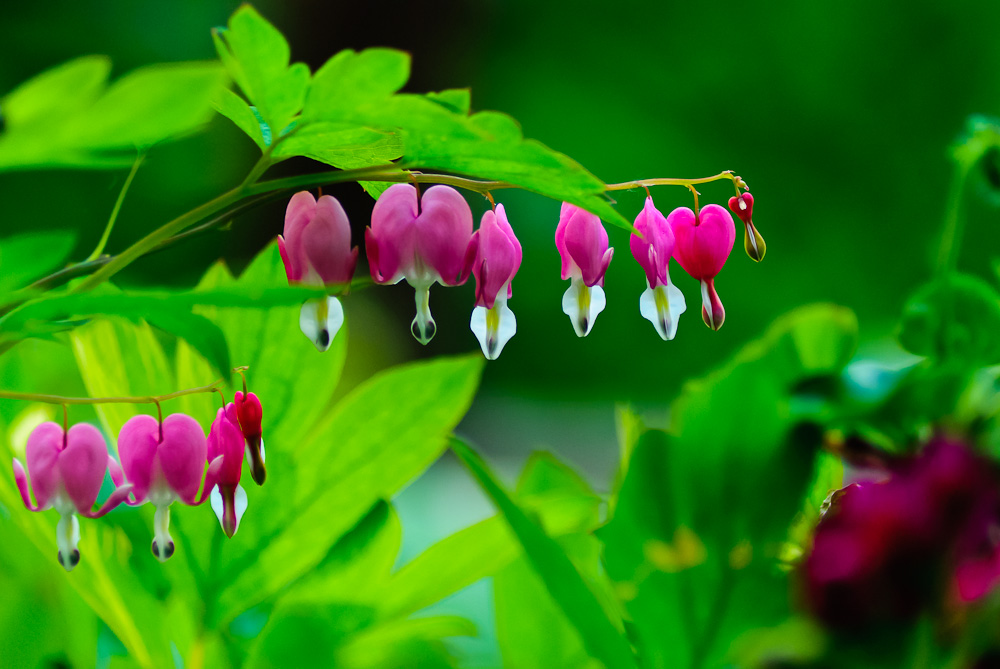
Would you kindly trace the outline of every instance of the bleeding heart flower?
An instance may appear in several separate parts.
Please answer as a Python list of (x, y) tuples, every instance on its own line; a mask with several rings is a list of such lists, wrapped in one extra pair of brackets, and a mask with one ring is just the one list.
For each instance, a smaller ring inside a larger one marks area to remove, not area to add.
[(568, 315), (578, 336), (583, 337), (589, 333), (597, 316), (607, 306), (603, 288), (604, 276), (613, 255), (613, 248), (609, 248), (608, 236), (598, 216), (564, 201), (561, 208), (559, 221), (555, 234), (555, 242), (562, 261), (562, 279), (571, 279), (571, 285), (564, 295), (562, 302), (563, 311)]
[(762, 237), (756, 229), (752, 221), (753, 197), (750, 193), (745, 193), (737, 197), (731, 197), (728, 202), (728, 208), (745, 224), (745, 231), (744, 244), (746, 252), (750, 258), (757, 262), (762, 260), (766, 252), (766, 245)]
[(226, 413), (231, 422), (239, 427), (245, 440), (247, 451), (247, 458), (251, 464), (251, 476), (258, 485), (263, 485), (266, 477), (264, 444), (262, 437), (262, 406), (257, 396), (253, 392), (247, 393), (243, 390), (235, 393), (234, 402), (227, 405)]
[[(55, 422), (45, 422), (35, 428), (29, 436), (26, 447), (27, 467), (36, 503), (32, 504), (27, 475), (22, 464), (16, 458), (12, 461), (15, 480), (24, 504), (30, 511), (42, 511), (53, 507), (61, 514), (57, 529), (58, 561), (68, 572), (79, 563), (79, 523), (75, 513), (90, 518), (101, 517), (126, 500), (132, 485), (121, 483), (121, 473), (117, 463), (109, 454), (104, 438), (98, 429), (91, 425), (83, 423), (74, 425), (66, 432)], [(106, 473), (110, 469), (117, 487), (97, 511), (92, 510)]]
[(219, 520), (226, 535), (231, 538), (236, 532), (240, 521), (247, 507), (247, 496), (245, 491), (239, 484), (241, 476), (244, 450), (244, 436), (236, 423), (231, 420), (230, 415), (238, 412), (239, 408), (230, 403), (225, 410), (219, 408), (216, 418), (212, 424), (207, 441), (208, 458), (212, 460), (222, 457), (222, 463), (218, 473), (217, 484), (210, 492), (210, 503)]
[(670, 282), (668, 270), (669, 261), (674, 252), (675, 242), (672, 230), (663, 214), (655, 208), (651, 197), (647, 197), (644, 207), (635, 220), (634, 227), (642, 236), (633, 233), (630, 239), (630, 247), (632, 254), (645, 271), (647, 287), (640, 298), (640, 314), (651, 322), (663, 340), (672, 340), (676, 333), (679, 317), (686, 309), (686, 302), (680, 290)]
[(709, 204), (702, 208), (698, 215), (686, 207), (680, 207), (671, 212), (667, 219), (673, 231), (675, 240), (674, 257), (688, 274), (701, 282), (703, 321), (714, 330), (721, 329), (725, 319), (725, 311), (714, 286), (714, 279), (728, 258), (735, 242), (735, 226), (730, 214), (719, 205)]
[(371, 225), (365, 233), (367, 255), (373, 280), (380, 284), (394, 284), (405, 278), (415, 290), (416, 316), (411, 325), (411, 332), (418, 341), (426, 345), (434, 336), (436, 327), (429, 308), (429, 289), (435, 282), (450, 286), (462, 285), (467, 279), (471, 268), (466, 261), (466, 252), (472, 235), (473, 221), (471, 210), (462, 195), (452, 188), (440, 185), (431, 187), (418, 199), (418, 190), (412, 184), (396, 184), (387, 189), (379, 198), (373, 209)]
[(188, 505), (199, 505), (205, 501), (216, 484), (224, 459), (220, 456), (214, 458), (205, 473), (207, 442), (201, 426), (192, 418), (184, 414), (171, 414), (160, 423), (150, 415), (137, 415), (127, 421), (119, 433), (118, 450), (125, 476), (133, 485), (134, 506), (149, 501), (156, 507), (154, 519), (154, 539), (151, 546), (153, 554), (162, 562), (167, 560), (174, 552), (174, 544), (169, 533), (169, 505), (178, 500)]
[(516, 320), (513, 313), (507, 306), (507, 301), (512, 295), (511, 283), (522, 262), (522, 249), (507, 219), (503, 205), (499, 204), (494, 211), (487, 211), (483, 216), (479, 230), (472, 235), (467, 254), (476, 282), (476, 305), (473, 311), (470, 326), (480, 343), (484, 354), (490, 360), (497, 359), (504, 346), (516, 332)]
[[(346, 213), (338, 201), (330, 195), (321, 196), (318, 201), (306, 190), (292, 196), (286, 209), (284, 236), (278, 236), (279, 249), (289, 283), (318, 286), (350, 283), (357, 261), (358, 247), (351, 248), (351, 229)], [(327, 350), (344, 322), (343, 307), (335, 296), (308, 300), (303, 306), (300, 315), (300, 328), (321, 352)]]

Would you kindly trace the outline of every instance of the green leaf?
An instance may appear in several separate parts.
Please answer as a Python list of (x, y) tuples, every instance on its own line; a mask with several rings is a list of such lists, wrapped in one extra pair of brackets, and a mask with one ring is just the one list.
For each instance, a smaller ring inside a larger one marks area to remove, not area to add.
[(268, 454), (268, 466), (294, 483), (274, 486), (270, 478), (258, 497), (260, 506), (270, 511), (253, 532), (240, 532), (231, 542), (244, 557), (226, 561), (223, 580), (227, 585), (220, 595), (219, 616), (233, 616), (272, 595), (319, 564), (333, 544), (379, 499), (388, 498), (433, 462), (445, 448), (447, 435), (464, 415), (474, 395), (483, 366), (481, 355), (405, 365), (375, 376), (343, 398), (322, 424), (286, 450)]
[(438, 92), (431, 92), (426, 94), (427, 98), (443, 106), (451, 111), (459, 114), (466, 115), (470, 112), (471, 106), (471, 92), (469, 88), (463, 89), (449, 89)]
[(381, 616), (387, 618), (408, 615), (434, 603), (482, 579), (493, 575), (512, 562), (522, 551), (503, 518), (493, 517), (470, 526), (436, 543), (396, 572), (386, 584), (377, 600)]
[[(131, 165), (136, 151), (158, 143), (188, 134), (202, 126), (211, 117), (211, 105), (224, 81), (224, 73), (216, 63), (191, 62), (154, 65), (138, 69), (126, 75), (104, 91), (105, 80), (97, 78), (108, 73), (104, 60), (93, 59), (73, 62), (39, 76), (12, 94), (16, 114), (21, 120), (11, 124), (0, 137), (0, 169), (43, 167), (115, 167)], [(51, 102), (61, 95), (65, 95), (66, 104)]]
[(309, 84), (310, 75), (309, 68), (303, 63), (290, 64), (290, 48), (283, 35), (251, 6), (243, 4), (230, 18), (228, 28), (213, 29), (213, 39), (220, 58), (226, 69), (275, 135), (280, 134), (289, 124), (302, 107)]
[(397, 133), (385, 132), (343, 123), (320, 123), (310, 124), (290, 135), (278, 145), (272, 155), (276, 158), (296, 156), (305, 156), (341, 169), (349, 169), (386, 164), (402, 155), (402, 141)]
[(550, 594), (566, 616), (579, 632), (590, 654), (610, 669), (617, 667), (635, 667), (635, 661), (627, 641), (610, 621), (600, 603), (562, 548), (512, 500), (476, 453), (458, 439), (452, 439), (452, 449), (505, 517), (524, 549), (526, 555), (545, 584)]
[(169, 308), (162, 308), (151, 312), (147, 312), (142, 315), (149, 323), (170, 334), (186, 342), (203, 356), (211, 365), (217, 377), (229, 382), (233, 367), (225, 337), (220, 329), (212, 321), (186, 310)]
[(974, 367), (1000, 363), (1000, 339), (995, 334), (1000, 331), (1000, 297), (992, 286), (980, 278), (965, 274), (951, 274), (923, 286), (907, 303), (904, 309), (899, 337), (900, 343), (910, 352), (944, 362), (951, 361)]
[(76, 236), (73, 232), (51, 231), (53, 232), (33, 232), (18, 234), (0, 239), (0, 294), (16, 289), (65, 263), (75, 244)]
[(410, 56), (404, 52), (383, 48), (370, 48), (359, 52), (348, 49), (335, 54), (316, 72), (303, 108), (303, 117), (310, 120), (328, 118), (334, 119), (348, 115), (359, 106), (382, 102), (405, 85), (410, 73)]
[(218, 97), (213, 103), (213, 107), (221, 114), (229, 119), (255, 142), (262, 151), (271, 145), (272, 138), (272, 130), (262, 119), (256, 109), (247, 104), (240, 96), (228, 89), (221, 89)]
[(7, 131), (15, 132), (32, 123), (43, 127), (70, 117), (81, 109), (87, 109), (99, 96), (104, 88), (111, 69), (111, 61), (105, 56), (85, 56), (59, 65), (38, 75), (24, 83), (0, 100)]

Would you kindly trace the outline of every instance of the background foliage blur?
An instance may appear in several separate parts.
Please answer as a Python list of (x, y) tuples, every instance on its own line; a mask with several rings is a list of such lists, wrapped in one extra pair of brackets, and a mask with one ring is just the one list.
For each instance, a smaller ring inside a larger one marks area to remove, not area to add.
[[(552, 240), (559, 204), (521, 191), (498, 194), (525, 249), (512, 303), (520, 328), (499, 361), (490, 364), (465, 431), (515, 471), (530, 449), (547, 445), (586, 470), (603, 489), (616, 460), (612, 404), (623, 400), (659, 413), (685, 380), (716, 366), (790, 307), (819, 300), (851, 306), (860, 320), (863, 350), (884, 350), (906, 296), (927, 277), (950, 175), (946, 149), (970, 112), (1000, 113), (1000, 42), (994, 38), (1000, 6), (984, 2), (841, 3), (836, 6), (782, 2), (761, 6), (691, 3), (605, 3), (471, 2), (408, 3), (280, 2), (259, 0), (255, 6), (287, 36), (294, 58), (316, 68), (338, 49), (383, 45), (406, 49), (415, 57), (409, 91), (471, 86), (474, 108), (507, 111), (521, 122), (526, 134), (570, 155), (607, 182), (654, 176), (703, 176), (731, 168), (746, 179), (756, 199), (755, 221), (771, 249), (766, 261), (756, 266), (737, 248), (716, 284), (727, 310), (727, 326), (715, 334), (699, 323), (697, 285), (675, 266), (675, 278), (690, 304), (675, 341), (664, 344), (637, 311), (643, 275), (628, 253), (626, 232), (608, 228), (616, 254), (607, 276), (608, 306), (589, 337), (577, 340), (558, 305), (565, 286), (558, 278), (559, 260)], [(20, 2), (5, 8), (0, 28), (0, 93), (59, 61), (93, 52), (112, 56), (115, 76), (146, 63), (215, 58), (208, 27), (224, 24), (238, 2), (225, 1), (69, 3), (61, 0), (40, 5)], [(108, 248), (112, 251), (241, 180), (254, 159), (254, 147), (229, 121), (217, 116), (207, 132), (153, 151), (140, 169)], [(397, 360), (477, 349), (468, 327), (473, 286), (434, 291), (432, 302), (439, 334), (425, 350), (408, 335), (412, 296), (405, 286), (358, 291), (345, 302), (351, 337), (344, 388)], [(87, 254), (99, 237), (126, 171), (5, 173), (0, 179), (0, 229), (5, 234), (23, 229), (72, 227), (82, 231), (75, 256)], [(119, 280), (121, 284), (193, 284), (220, 255), (238, 269), (281, 230), (282, 202), (242, 215), (230, 229), (212, 232), (134, 264)], [(411, 489), (399, 513), (422, 545), (471, 519), (449, 517), (447, 501), (424, 485)], [(995, 214), (969, 197), (967, 239), (960, 266), (983, 273), (993, 260)], [(351, 216), (359, 244), (373, 204), (358, 186), (333, 188)], [(690, 203), (685, 190), (660, 188), (652, 193), (662, 211)], [(702, 202), (723, 202), (733, 193), (725, 182), (702, 187)], [(638, 212), (644, 192), (620, 193), (619, 208), (630, 220)], [(313, 169), (303, 158), (275, 168), (275, 175)], [(468, 196), (478, 215), (486, 201)]]

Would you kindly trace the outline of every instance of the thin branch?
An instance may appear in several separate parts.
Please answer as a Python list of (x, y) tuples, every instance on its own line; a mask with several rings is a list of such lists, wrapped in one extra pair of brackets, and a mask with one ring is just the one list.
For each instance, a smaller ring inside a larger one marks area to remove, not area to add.
[(108, 221), (103, 232), (102, 236), (94, 250), (85, 262), (93, 261), (101, 256), (115, 224), (125, 197), (140, 166), (144, 159), (145, 153), (140, 151), (137, 156), (117, 198)]
[(88, 405), (111, 404), (154, 404), (188, 395), (215, 391), (219, 386), (224, 385), (224, 379), (218, 379), (205, 386), (177, 391), (163, 395), (151, 396), (121, 397), (88, 398), (82, 397), (67, 397), (46, 394), (24, 393), (0, 390), (0, 399), (9, 399), (29, 401), (60, 405)]

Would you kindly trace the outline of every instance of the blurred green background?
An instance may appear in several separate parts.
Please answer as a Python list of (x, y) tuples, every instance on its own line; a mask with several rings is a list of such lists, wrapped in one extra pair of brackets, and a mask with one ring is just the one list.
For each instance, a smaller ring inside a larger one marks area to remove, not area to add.
[[(673, 264), (673, 276), (689, 302), (675, 342), (663, 342), (637, 311), (644, 276), (629, 253), (626, 232), (608, 229), (616, 254), (606, 277), (608, 305), (587, 339), (577, 339), (560, 307), (559, 259), (552, 240), (560, 204), (529, 193), (499, 192), (525, 253), (510, 305), (518, 318), (518, 333), (488, 370), (465, 430), (510, 475), (532, 448), (549, 447), (585, 470), (603, 490), (615, 463), (613, 403), (626, 400), (656, 416), (685, 381), (714, 367), (788, 308), (814, 301), (833, 301), (855, 309), (870, 348), (888, 339), (906, 296), (927, 277), (950, 177), (947, 148), (970, 113), (1000, 114), (1000, 4), (987, 2), (804, 3), (781, 1), (753, 7), (745, 3), (445, 2), (344, 3), (259, 0), (255, 6), (289, 38), (294, 59), (316, 68), (338, 49), (385, 45), (413, 53), (412, 91), (472, 87), (474, 108), (509, 112), (522, 123), (526, 135), (571, 155), (607, 182), (662, 176), (697, 177), (731, 169), (744, 177), (755, 197), (755, 222), (768, 243), (768, 258), (757, 266), (737, 246), (716, 284), (728, 315), (723, 330), (713, 333), (700, 322), (698, 285)], [(208, 28), (224, 24), (238, 2), (217, 0), (95, 2), (56, 1), (5, 5), (0, 28), (0, 95), (47, 67), (84, 53), (110, 54), (117, 75), (146, 63), (215, 58)], [(238, 183), (254, 161), (255, 147), (228, 121), (218, 116), (203, 134), (151, 151), (126, 200), (108, 250), (114, 253), (156, 226)], [(345, 301), (351, 340), (346, 380), (352, 384), (379, 368), (412, 357), (475, 350), (479, 347), (468, 327), (474, 288), (432, 290), (438, 336), (424, 349), (409, 336), (413, 294), (407, 285), (358, 291)], [(0, 230), (4, 236), (28, 228), (73, 228), (81, 231), (75, 258), (87, 256), (99, 236), (126, 172), (40, 171), (0, 175)], [(203, 235), (136, 263), (118, 279), (122, 284), (191, 284), (220, 255), (238, 269), (281, 230), (284, 206), (278, 202), (242, 216), (230, 228)], [(454, 503), (477, 497), (462, 476), (452, 477), (447, 462), (402, 494), (399, 507), (407, 531), (403, 557), (487, 512), (486, 502)], [(996, 213), (969, 198), (967, 239), (960, 265), (971, 271), (988, 272), (997, 246)], [(330, 189), (346, 205), (359, 244), (373, 203), (356, 185)], [(663, 213), (691, 201), (682, 188), (657, 188), (652, 194)], [(733, 193), (727, 181), (702, 187), (702, 203), (724, 203)], [(640, 208), (644, 192), (622, 193), (618, 197), (621, 212), (631, 220)], [(274, 175), (322, 168), (301, 158), (277, 167)], [(487, 203), (472, 193), (468, 197), (478, 217)]]

